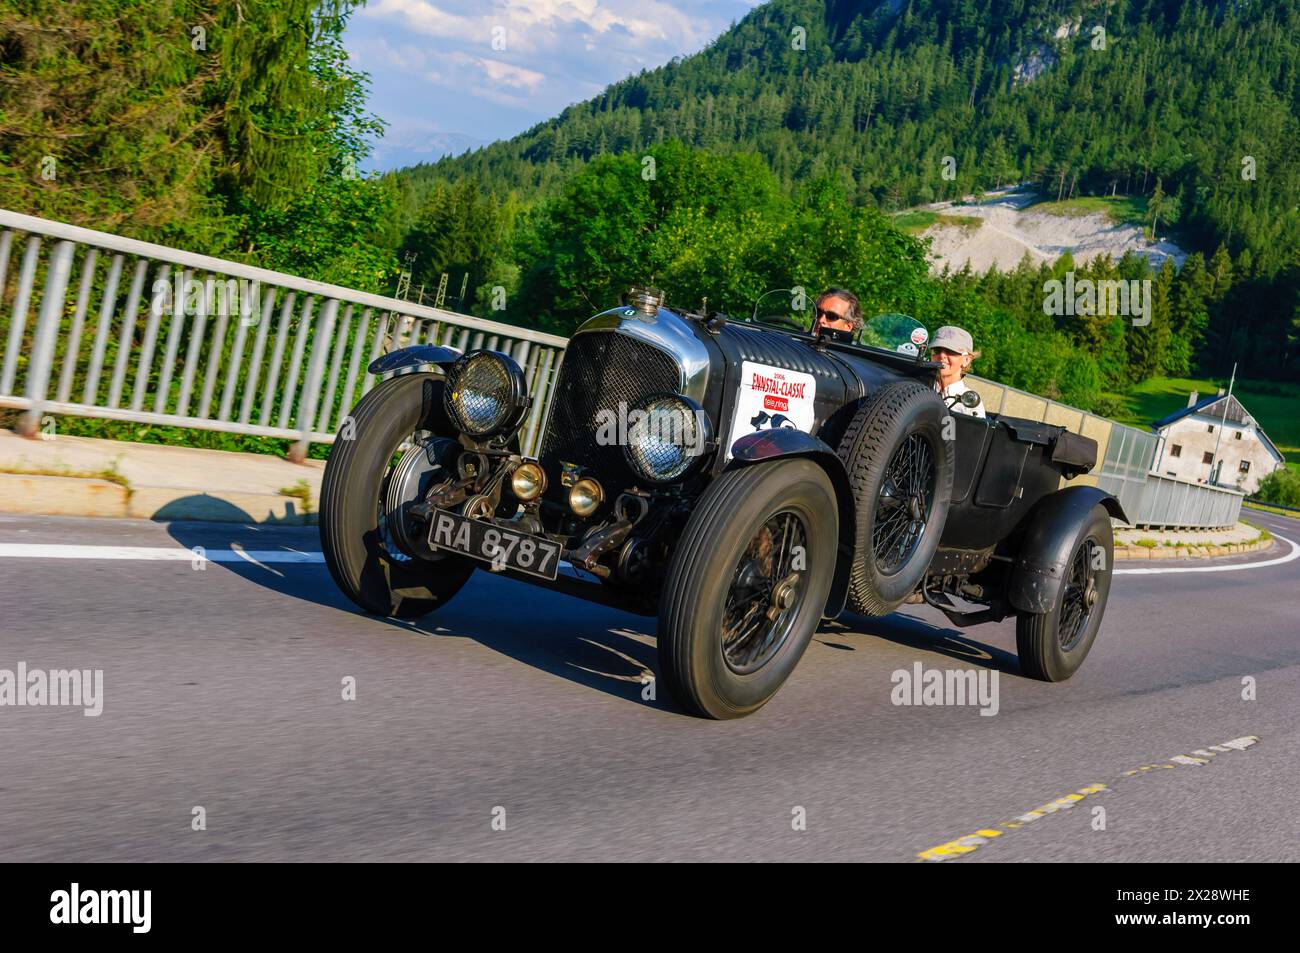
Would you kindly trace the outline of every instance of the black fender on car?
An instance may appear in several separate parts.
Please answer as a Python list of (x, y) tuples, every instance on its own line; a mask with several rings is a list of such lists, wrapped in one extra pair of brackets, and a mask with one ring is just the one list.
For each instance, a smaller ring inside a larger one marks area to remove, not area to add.
[(836, 568), (829, 596), (823, 615), (830, 620), (838, 617), (845, 608), (854, 553), (855, 505), (851, 484), (843, 463), (831, 447), (823, 441), (803, 431), (786, 428), (775, 428), (743, 436), (732, 445), (733, 466), (746, 466), (789, 457), (807, 457), (825, 470), (835, 490), (839, 519)]
[(1051, 609), (1063, 583), (1079, 525), (1087, 520), (1093, 509), (1100, 503), (1114, 519), (1129, 522), (1115, 496), (1096, 487), (1081, 485), (1063, 488), (1045, 497), (1032, 512), (1027, 530), (1021, 542), (1007, 590), (1007, 600), (1015, 608), (1024, 612), (1043, 613)]
[(421, 369), (444, 368), (459, 359), (461, 355), (458, 351), (446, 347), (431, 345), (416, 345), (399, 349), (379, 357), (370, 363), (367, 369), (369, 374), (380, 376), (411, 369)]

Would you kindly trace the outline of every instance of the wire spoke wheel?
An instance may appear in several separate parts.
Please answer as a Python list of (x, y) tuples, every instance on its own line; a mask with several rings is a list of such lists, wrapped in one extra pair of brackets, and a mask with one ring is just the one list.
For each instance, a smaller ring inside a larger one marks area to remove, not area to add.
[(1095, 566), (1095, 554), (1098, 549), (1097, 543), (1089, 537), (1076, 551), (1072, 559), (1064, 585), (1058, 630), (1058, 640), (1062, 651), (1070, 651), (1078, 645), (1085, 631), (1098, 594)]
[[(1087, 657), (1097, 637), (1109, 595), (1113, 569), (1113, 532), (1110, 514), (1104, 505), (1097, 502), (1086, 515), (1074, 517), (1074, 525), (1059, 519), (1053, 532), (1045, 534), (1027, 558), (1043, 561), (1062, 559), (1055, 553), (1067, 551), (1070, 555), (1059, 563), (1060, 588), (1040, 611), (1022, 609), (1016, 613), (1017, 650), (1022, 674), (1035, 679), (1054, 682), (1070, 678)], [(1073, 533), (1068, 549), (1062, 549), (1065, 533)]]
[(874, 553), (880, 571), (885, 574), (893, 573), (906, 564), (919, 545), (925, 533), (935, 498), (936, 470), (934, 455), (929, 443), (921, 433), (911, 433), (898, 447), (887, 464), (877, 501), (872, 541)]
[(704, 492), (679, 537), (662, 589), (658, 633), (659, 672), (674, 698), (690, 713), (717, 719), (742, 718), (770, 701), (793, 671), (815, 633), (827, 605), (836, 566), (839, 522), (835, 488), (821, 464), (805, 458), (788, 458), (726, 470)]
[(739, 674), (749, 674), (763, 667), (779, 650), (789, 632), (805, 589), (806, 564), (800, 558), (806, 558), (808, 539), (807, 527), (802, 517), (789, 509), (768, 519), (749, 542), (732, 577), (723, 613), (722, 648), (727, 666)]
[(861, 615), (884, 616), (897, 609), (921, 583), (939, 545), (951, 505), (955, 440), (945, 438), (945, 409), (935, 390), (911, 379), (882, 386), (860, 402), (839, 441), (837, 452), (845, 466), (854, 500), (854, 557), (850, 570), (846, 606)]

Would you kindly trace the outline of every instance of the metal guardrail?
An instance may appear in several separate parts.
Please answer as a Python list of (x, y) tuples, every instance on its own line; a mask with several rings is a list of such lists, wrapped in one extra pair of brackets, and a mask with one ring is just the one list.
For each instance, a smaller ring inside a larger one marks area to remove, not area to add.
[(526, 453), (534, 450), (566, 342), (564, 338), (0, 209), (0, 406), (24, 410), (19, 429), (31, 435), (47, 414), (64, 414), (221, 431), (295, 440), (291, 458), (303, 459), (311, 442), (331, 443), (354, 403), (375, 384), (364, 367), (388, 350), (417, 343), (437, 343), (465, 350), (483, 347), (508, 352), (523, 367), (534, 402), (521, 443)]
[[(311, 442), (331, 443), (355, 401), (375, 384), (364, 366), (390, 349), (420, 343), (503, 350), (523, 366), (534, 402), (521, 443), (525, 453), (535, 453), (566, 343), (565, 338), (20, 214), (0, 209), (0, 406), (24, 410), (19, 428), (30, 435), (46, 414), (67, 414), (294, 439), (292, 458), (303, 459)], [(1097, 440), (1103, 457), (1095, 473), (1081, 478), (1115, 495), (1136, 525), (1197, 528), (1235, 524), (1243, 495), (1236, 491), (1150, 474), (1157, 436), (1033, 394), (972, 376), (989, 412), (1057, 424)], [(26, 235), (11, 295), (7, 281), (20, 232)], [(78, 276), (76, 295), (68, 295), (74, 273)]]
[(1176, 479), (1152, 473), (1148, 475), (1133, 525), (1146, 527), (1180, 529), (1213, 528), (1232, 526), (1237, 522), (1245, 495), (1239, 491), (1217, 486)]
[(1110, 426), (1108, 439), (1097, 471), (1098, 487), (1114, 495), (1134, 526), (1140, 525), (1143, 503), (1151, 468), (1157, 449), (1158, 441), (1155, 434), (1109, 421)]

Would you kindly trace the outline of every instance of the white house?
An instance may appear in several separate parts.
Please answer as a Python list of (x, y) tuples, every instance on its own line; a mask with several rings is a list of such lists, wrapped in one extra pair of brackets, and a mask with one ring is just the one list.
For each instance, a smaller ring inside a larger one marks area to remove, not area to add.
[(1154, 423), (1152, 427), (1160, 439), (1151, 472), (1161, 475), (1240, 488), (1248, 494), (1253, 493), (1265, 475), (1284, 465), (1284, 457), (1235, 396), (1220, 395), (1202, 398), (1193, 390), (1186, 407)]

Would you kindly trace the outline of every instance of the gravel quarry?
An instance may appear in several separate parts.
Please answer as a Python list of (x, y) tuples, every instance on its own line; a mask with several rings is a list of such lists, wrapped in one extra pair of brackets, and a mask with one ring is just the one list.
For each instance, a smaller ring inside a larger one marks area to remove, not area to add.
[(980, 203), (948, 202), (923, 206), (921, 210), (936, 212), (942, 217), (920, 234), (931, 241), (931, 271), (937, 274), (946, 269), (957, 272), (969, 264), (973, 272), (982, 273), (995, 266), (1004, 272), (1014, 269), (1027, 254), (1035, 266), (1070, 252), (1078, 265), (1104, 254), (1117, 260), (1129, 250), (1146, 256), (1154, 268), (1159, 268), (1168, 256), (1180, 267), (1187, 253), (1170, 241), (1151, 242), (1137, 223), (1115, 224), (1104, 210), (1087, 214), (1062, 214), (1034, 209), (1041, 197), (1029, 191), (997, 193)]

